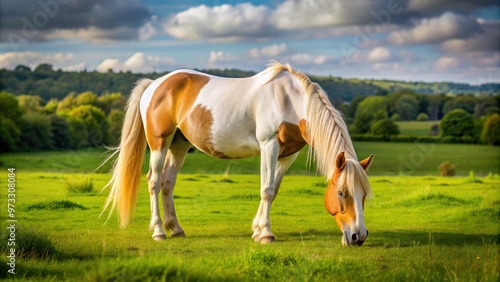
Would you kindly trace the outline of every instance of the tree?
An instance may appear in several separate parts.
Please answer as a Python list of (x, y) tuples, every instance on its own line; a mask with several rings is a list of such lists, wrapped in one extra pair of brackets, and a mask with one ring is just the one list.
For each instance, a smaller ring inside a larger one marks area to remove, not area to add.
[(118, 143), (119, 139), (121, 135), (121, 132), (125, 115), (124, 112), (116, 109), (112, 109), (108, 117), (108, 120), (110, 125), (109, 130), (110, 142), (113, 143)]
[(354, 118), (357, 110), (357, 108), (362, 101), (367, 97), (365, 96), (355, 96), (351, 101), (347, 109), (347, 113), (346, 113), (348, 117)]
[(18, 104), (19, 103), (15, 96), (7, 92), (1, 91), (0, 94), (0, 151), (1, 152), (15, 151), (18, 147), (18, 143), (20, 140), (20, 133), (19, 124), (22, 115), (22, 111)]
[(73, 118), (69, 116), (66, 119), (69, 128), (71, 143), (71, 148), (76, 149), (80, 149), (86, 147), (88, 147), (90, 144), (88, 140), (88, 132), (85, 123), (79, 119)]
[(81, 93), (75, 98), (74, 103), (76, 106), (85, 105), (96, 105), (97, 97), (98, 96), (90, 91), (86, 91), (86, 92)]
[(97, 98), (96, 105), (97, 106), (107, 114), (111, 114), (109, 113), (114, 109), (120, 110), (121, 112), (125, 108), (126, 102), (126, 100), (124, 96), (120, 93), (111, 93), (104, 95)]
[(7, 119), (11, 119), (14, 123), (18, 123), (20, 121), (22, 114), (22, 110), (19, 106), (19, 103), (15, 96), (9, 93), (2, 91), (0, 93), (0, 115)]
[(103, 111), (95, 106), (89, 105), (83, 105), (73, 108), (68, 114), (68, 116), (80, 121), (82, 121), (85, 125), (88, 133), (87, 140), (91, 146), (98, 146), (102, 144), (107, 144), (109, 140), (108, 133), (109, 123)]
[(44, 106), (43, 112), (47, 114), (54, 114), (56, 111), (59, 104), (59, 101), (57, 99), (53, 98)]
[(8, 152), (16, 150), (18, 147), (18, 143), (20, 139), (20, 132), (18, 128), (11, 119), (6, 118), (0, 114), (0, 152)]
[(23, 150), (48, 150), (53, 149), (53, 135), (52, 131), (50, 118), (39, 113), (33, 112), (28, 112), (22, 116), (20, 125), (21, 139), (21, 146)]
[(371, 96), (363, 100), (359, 105), (358, 105), (354, 120), (355, 132), (358, 133), (366, 133), (370, 132), (371, 124), (375, 121), (387, 118), (387, 101), (385, 97), (377, 96)]
[(49, 116), (50, 118), (53, 137), (53, 144), (55, 148), (60, 149), (70, 149), (72, 146), (71, 134), (68, 122), (62, 117), (53, 114)]
[(418, 113), (419, 107), (419, 102), (413, 95), (405, 94), (400, 97), (395, 103), (394, 108), (395, 106), (395, 112), (398, 113), (401, 120), (415, 120), (416, 117)]
[(421, 112), (423, 113), (419, 113), (417, 117), (417, 121), (427, 121), (429, 120), (429, 116), (425, 113)]
[(377, 135), (383, 135), (386, 139), (392, 135), (397, 135), (400, 133), (398, 125), (394, 123), (391, 119), (387, 118), (381, 120), (379, 120), (371, 124), (371, 133)]
[(500, 115), (496, 113), (487, 118), (486, 122), (485, 120), (481, 134), (481, 141), (486, 144), (495, 145), (500, 145)]
[(17, 98), (19, 102), (19, 106), (24, 109), (25, 112), (41, 112), (42, 110), (43, 100), (40, 96), (34, 95), (19, 95)]
[(455, 96), (452, 100), (447, 101), (443, 106), (443, 112), (446, 114), (455, 109), (463, 109), (469, 113), (472, 114), (474, 113), (474, 108), (477, 102), (475, 97), (474, 96), (466, 95)]
[(467, 136), (474, 137), (475, 128), (474, 123), (474, 119), (472, 115), (462, 109), (455, 109), (452, 110), (444, 116), (440, 123), (440, 128), (442, 132), (443, 136), (449, 136), (458, 137)]
[(64, 115), (70, 111), (76, 104), (75, 99), (75, 95), (74, 93), (70, 93), (61, 101), (58, 104), (57, 109), (56, 111), (58, 115)]

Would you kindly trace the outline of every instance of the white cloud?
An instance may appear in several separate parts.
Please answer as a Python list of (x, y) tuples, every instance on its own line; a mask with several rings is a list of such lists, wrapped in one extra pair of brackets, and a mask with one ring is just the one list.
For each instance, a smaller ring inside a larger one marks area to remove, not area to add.
[(112, 70), (117, 71), (121, 67), (120, 64), (120, 60), (115, 58), (106, 58), (97, 66), (96, 70), (100, 72), (107, 72), (108, 70)]
[(332, 0), (317, 0), (313, 1), (307, 0), (296, 0), (292, 1), (286, 1), (280, 4), (272, 14), (272, 20), (275, 25), (281, 29), (288, 29), (318, 27), (337, 26), (366, 24), (375, 20), (371, 12), (379, 11), (387, 8), (388, 0), (368, 1), (354, 1)]
[(141, 52), (136, 52), (122, 63), (119, 59), (113, 58), (106, 58), (97, 66), (96, 70), (100, 72), (106, 72), (110, 69), (114, 71), (129, 71), (137, 73), (144, 73), (156, 71), (163, 71), (167, 69), (172, 67), (175, 63), (175, 59), (166, 57), (151, 56), (147, 56)]
[(273, 28), (268, 22), (268, 17), (270, 13), (270, 9), (263, 5), (255, 6), (249, 3), (242, 3), (234, 6), (225, 4), (220, 6), (209, 7), (204, 5), (190, 8), (175, 15), (164, 23), (164, 31), (175, 38), (195, 40), (204, 39), (218, 39), (233, 40), (253, 38), (270, 37), (273, 33)]
[(447, 12), (436, 18), (422, 19), (414, 28), (391, 32), (388, 37), (388, 42), (398, 45), (430, 43), (438, 43), (455, 38), (466, 38), (481, 30), (478, 23), (475, 19), (450, 12)]
[(283, 43), (279, 44), (275, 44), (268, 46), (263, 47), (259, 49), (260, 48), (254, 48), (248, 51), (248, 55), (253, 58), (258, 59), (262, 58), (273, 59), (277, 57), (287, 53), (289, 51), (288, 47), (286, 43)]
[(44, 63), (48, 63), (53, 65), (54, 69), (64, 69), (70, 63), (75, 63), (75, 56), (71, 53), (62, 53), (48, 54), (37, 52), (28, 51), (26, 52), (9, 52), (0, 54), (0, 68), (12, 69), (19, 65), (24, 65), (28, 66), (33, 69), (40, 64)]
[(212, 66), (218, 63), (236, 62), (238, 59), (238, 57), (237, 56), (233, 54), (220, 51), (211, 51), (210, 54), (208, 61), (208, 64)]
[(328, 58), (324, 55), (312, 55), (308, 53), (299, 53), (291, 56), (289, 58), (290, 63), (298, 65), (312, 65), (310, 64), (318, 65), (322, 65), (326, 63)]
[(387, 48), (383, 47), (376, 47), (367, 54), (367, 60), (369, 61), (376, 62), (389, 60), (391, 58), (391, 54), (389, 50)]
[(455, 68), (459, 66), (459, 60), (455, 57), (448, 56), (444, 56), (440, 58), (434, 63), (434, 66), (439, 69), (448, 69)]

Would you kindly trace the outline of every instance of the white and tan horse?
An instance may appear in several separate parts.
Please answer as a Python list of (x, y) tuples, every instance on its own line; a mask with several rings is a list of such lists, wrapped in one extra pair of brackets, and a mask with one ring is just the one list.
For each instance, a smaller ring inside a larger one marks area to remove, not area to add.
[[(178, 173), (183, 164), (187, 151), (192, 145), (210, 156), (230, 159), (261, 155), (261, 201), (252, 225), (254, 240), (263, 243), (273, 242), (275, 238), (271, 230), (270, 217), (271, 204), (277, 195), (283, 176), (296, 158), (300, 149), (308, 143), (314, 149), (310, 156), (314, 156), (319, 172), (326, 176), (329, 181), (324, 200), (328, 212), (335, 216), (336, 221), (343, 234), (342, 241), (343, 245), (362, 244), (368, 235), (364, 222), (364, 199), (372, 191), (365, 170), (369, 165), (373, 156), (358, 162), (346, 125), (340, 113), (333, 108), (326, 95), (319, 85), (310, 81), (308, 77), (286, 65), (274, 62), (265, 70), (251, 77), (238, 79), (217, 77), (192, 70), (177, 70), (155, 80), (143, 79), (138, 81), (129, 98), (120, 144), (116, 151), (118, 155), (109, 184), (111, 190), (104, 209), (111, 205), (118, 210), (121, 227), (127, 227), (131, 221), (134, 213), (146, 143), (150, 149), (150, 166), (147, 178), (150, 196), (151, 214), (150, 226), (155, 240), (166, 239), (164, 228), (172, 230), (171, 237), (184, 236), (184, 232), (178, 222), (174, 206), (173, 191)], [(165, 220), (162, 225), (158, 203), (160, 191), (162, 196)]]

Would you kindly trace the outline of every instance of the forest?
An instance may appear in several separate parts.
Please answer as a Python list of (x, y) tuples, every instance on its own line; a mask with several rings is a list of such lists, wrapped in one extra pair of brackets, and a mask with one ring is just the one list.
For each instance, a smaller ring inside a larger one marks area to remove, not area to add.
[[(41, 64), (33, 70), (25, 66), (19, 66), (12, 70), (0, 70), (0, 152), (74, 149), (118, 144), (127, 96), (136, 80), (143, 77), (156, 78), (166, 73), (139, 74), (128, 72), (67, 72), (60, 70), (54, 70), (50, 64)], [(450, 83), (418, 83), (349, 79), (310, 76), (312, 81), (318, 82), (328, 94), (333, 105), (343, 112), (353, 139), (379, 141), (415, 141), (415, 138), (400, 136), (396, 121), (420, 121), (435, 120), (439, 122), (439, 127), (430, 129), (430, 135), (438, 142), (461, 142), (500, 145), (500, 84), (486, 84), (478, 86)], [(203, 70), (211, 74), (229, 77), (246, 77), (255, 73), (233, 69), (227, 70)]]

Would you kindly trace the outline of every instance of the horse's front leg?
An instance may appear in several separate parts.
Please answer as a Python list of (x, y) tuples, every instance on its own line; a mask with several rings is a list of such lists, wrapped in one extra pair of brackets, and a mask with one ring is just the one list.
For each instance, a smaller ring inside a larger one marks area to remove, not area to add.
[(259, 208), (253, 222), (253, 226), (254, 234), (251, 236), (256, 240), (263, 244), (274, 242), (275, 237), (271, 230), (270, 217), (270, 207), (275, 195), (275, 173), (279, 150), (279, 145), (276, 139), (274, 138), (265, 142), (261, 142), (261, 190), (260, 188), (261, 198)]

